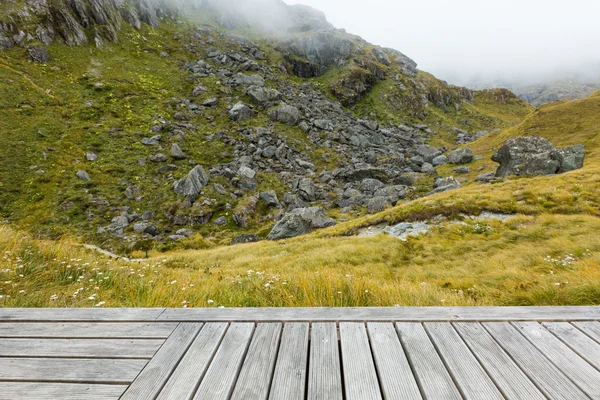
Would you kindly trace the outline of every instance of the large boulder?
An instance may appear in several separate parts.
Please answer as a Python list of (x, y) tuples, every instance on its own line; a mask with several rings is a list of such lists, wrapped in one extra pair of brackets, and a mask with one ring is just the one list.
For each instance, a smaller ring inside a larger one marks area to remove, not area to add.
[(450, 153), (448, 159), (450, 163), (458, 165), (463, 164), (467, 164), (473, 161), (473, 153), (471, 149), (467, 148), (463, 148), (454, 151)]
[(256, 190), (257, 186), (257, 175), (256, 171), (246, 166), (242, 166), (238, 171), (239, 181), (239, 187), (243, 190)]
[(561, 167), (559, 172), (563, 173), (583, 168), (585, 156), (585, 149), (583, 144), (579, 144), (574, 146), (568, 147), (559, 151), (561, 158)]
[(186, 177), (178, 181), (174, 185), (174, 191), (178, 194), (186, 197), (189, 201), (194, 202), (200, 194), (204, 187), (208, 184), (210, 177), (199, 164), (191, 170)]
[(31, 61), (39, 63), (48, 63), (49, 61), (49, 55), (48, 51), (45, 47), (39, 46), (34, 46), (27, 49), (28, 56)]
[(304, 178), (299, 181), (298, 185), (298, 189), (300, 197), (306, 201), (313, 202), (317, 200), (317, 189), (316, 187), (310, 178)]
[(324, 228), (332, 226), (336, 224), (335, 220), (329, 218), (324, 210), (319, 207), (314, 207), (310, 208), (302, 208), (293, 210), (292, 212), (287, 214), (276, 224), (266, 239), (275, 240), (296, 237), (311, 232), (312, 230)]
[(249, 119), (253, 117), (255, 113), (249, 106), (244, 103), (240, 101), (233, 106), (230, 110), (228, 114), (230, 119), (234, 121), (243, 121)]
[(423, 158), (425, 162), (429, 163), (431, 164), (435, 158), (441, 155), (442, 153), (440, 150), (432, 146), (428, 145), (420, 145), (416, 150), (417, 154)]
[(255, 86), (251, 86), (245, 93), (251, 98), (252, 102), (259, 106), (266, 106), (271, 103), (277, 101), (281, 100), (282, 96), (280, 92), (275, 89), (270, 88), (266, 87)]
[(505, 177), (509, 175), (521, 175), (534, 176), (551, 175), (582, 168), (585, 154), (583, 145), (574, 146), (561, 150), (556, 149), (550, 142), (543, 138), (538, 136), (532, 136), (528, 137), (521, 137), (509, 139), (498, 151), (491, 159), (500, 164), (495, 176), (499, 177)]
[(273, 120), (292, 126), (294, 126), (298, 124), (301, 118), (301, 114), (298, 108), (283, 103), (280, 107), (270, 112), (270, 115)]

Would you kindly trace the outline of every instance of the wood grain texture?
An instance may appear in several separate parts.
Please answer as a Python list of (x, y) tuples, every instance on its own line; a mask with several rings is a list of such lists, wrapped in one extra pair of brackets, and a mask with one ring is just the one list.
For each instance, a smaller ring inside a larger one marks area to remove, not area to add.
[(600, 372), (592, 366), (556, 337), (540, 324), (535, 322), (521, 322), (512, 324), (560, 370), (566, 375), (586, 393), (592, 398), (596, 399), (600, 399)]
[(396, 328), (403, 346), (422, 390), (425, 398), (430, 399), (450, 400), (451, 399), (462, 399), (462, 397), (430, 339), (421, 323), (397, 323)]
[(232, 392), (246, 354), (254, 329), (254, 323), (233, 323), (229, 328), (209, 368), (196, 393), (194, 399), (199, 400), (225, 400), (230, 398)]
[(215, 354), (228, 327), (228, 323), (209, 323), (204, 326), (171, 376), (158, 397), (159, 400), (188, 400), (192, 398), (195, 393)]
[(304, 400), (306, 391), (306, 374), (308, 363), (309, 323), (286, 323), (283, 329), (279, 352), (272, 382), (269, 400), (277, 400), (281, 399), (292, 400)]
[(572, 322), (572, 324), (581, 330), (594, 340), (600, 344), (600, 322), (596, 321), (591, 321), (589, 322)]
[(51, 358), (55, 357), (62, 358), (108, 358), (139, 359), (150, 359), (163, 344), (165, 340), (107, 339), (12, 339), (0, 339), (0, 357), (32, 357)]
[(361, 323), (344, 322), (340, 324), (339, 329), (340, 331), (341, 355), (344, 377), (346, 400), (382, 400), (381, 392), (366, 329), (365, 324)]
[(122, 397), (123, 400), (148, 400), (153, 399), (157, 396), (200, 331), (203, 325), (200, 323), (181, 323), (157, 353), (126, 391)]
[(158, 319), (164, 321), (205, 321), (270, 322), (339, 322), (398, 321), (406, 322), (489, 321), (583, 321), (600, 320), (600, 307), (383, 307), (381, 308), (253, 308), (209, 309), (167, 309)]
[(99, 359), (58, 359), (38, 358), (34, 359), (20, 358), (0, 358), (0, 381), (13, 381), (92, 383), (117, 384), (130, 384), (148, 362), (145, 360), (121, 360)]
[(335, 323), (314, 323), (312, 326), (311, 337), (307, 397), (308, 400), (320, 400), (324, 399), (333, 400), (341, 400), (343, 395), (340, 364), (337, 328)]
[(64, 339), (75, 338), (102, 339), (106, 338), (127, 339), (166, 339), (171, 334), (178, 324), (176, 323), (134, 323), (130, 322), (108, 323), (92, 323), (70, 322), (66, 323), (36, 322), (23, 323), (19, 322), (0, 322), (0, 338), (60, 338)]
[(108, 385), (86, 384), (52, 383), (28, 382), (0, 382), (0, 400), (70, 400), (117, 400), (128, 386), (125, 385)]
[(233, 393), (231, 400), (266, 400), (269, 394), (269, 390), (277, 356), (282, 327), (282, 323), (260, 323), (257, 326)]
[(439, 323), (425, 323), (424, 326), (430, 337), (444, 361), (446, 366), (456, 382), (461, 392), (466, 399), (493, 399), (502, 400), (503, 396), (490, 378), (450, 323), (443, 322)]
[(165, 310), (164, 308), (150, 309), (146, 308), (137, 308), (105, 309), (101, 308), (87, 309), (80, 308), (66, 309), (42, 309), (26, 308), (20, 309), (0, 308), (0, 321), (38, 322), (42, 321), (47, 322), (61, 322), (65, 321), (88, 322), (106, 322), (117, 321), (140, 322), (154, 322)]
[(454, 324), (457, 331), (462, 337), (467, 345), (507, 399), (522, 400), (542, 400), (546, 398), (522, 371), (519, 367), (506, 353), (486, 330), (478, 323), (461, 323)]
[(407, 358), (401, 344), (396, 331), (392, 323), (385, 323), (369, 322), (367, 326), (374, 358), (383, 394), (386, 400), (405, 400), (422, 399), (421, 394)]
[(597, 369), (600, 370), (600, 344), (595, 341), (583, 332), (575, 327), (571, 324), (566, 322), (549, 322), (542, 325), (561, 340), (580, 356), (586, 360)]
[(508, 323), (483, 323), (484, 327), (536, 385), (548, 398), (559, 400), (568, 400), (589, 399), (586, 395), (535, 347), (512, 326)]

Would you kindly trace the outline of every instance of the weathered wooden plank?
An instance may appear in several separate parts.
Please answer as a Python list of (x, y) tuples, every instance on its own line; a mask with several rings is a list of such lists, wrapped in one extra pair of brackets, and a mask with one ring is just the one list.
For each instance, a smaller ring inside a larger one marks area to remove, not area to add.
[(269, 399), (274, 400), (284, 399), (289, 400), (304, 400), (306, 391), (306, 375), (308, 359), (309, 327), (309, 323), (288, 323), (284, 325), (278, 357), (273, 377)]
[(282, 327), (282, 323), (259, 323), (257, 327), (239, 376), (231, 400), (263, 400), (267, 399), (277, 356)]
[(364, 323), (342, 322), (339, 327), (340, 333), (341, 353), (341, 357), (343, 369), (346, 400), (378, 400), (382, 399), (381, 392), (365, 325)]
[(0, 339), (0, 357), (29, 357), (52, 358), (95, 358), (150, 359), (165, 341), (159, 339), (147, 340), (125, 339), (12, 339)]
[(559, 400), (566, 400), (589, 399), (586, 395), (570, 380), (558, 369), (536, 348), (509, 323), (499, 322), (494, 323), (483, 323), (484, 327), (536, 385), (548, 398)]
[(333, 400), (341, 400), (343, 391), (342, 387), (337, 328), (335, 323), (316, 323), (312, 325), (307, 395), (307, 400), (320, 400), (324, 399)]
[(229, 328), (207, 372), (198, 389), (194, 399), (199, 400), (224, 400), (229, 399), (236, 381), (246, 354), (254, 329), (254, 323), (233, 323)]
[(194, 341), (170, 378), (158, 397), (159, 400), (187, 400), (191, 399), (205, 374), (216, 351), (219, 346), (228, 326), (228, 323), (207, 323), (203, 328)]
[(4, 308), (0, 308), (0, 321), (40, 322), (38, 321), (53, 322), (71, 321), (84, 322), (105, 322), (118, 321), (141, 322), (154, 322), (165, 310), (164, 308), (148, 309), (140, 308), (102, 309), (104, 308), (85, 309), (81, 308), (61, 309), (45, 309), (23, 308), (16, 309)]
[(202, 328), (203, 324), (199, 323), (181, 323), (156, 354), (123, 395), (121, 400), (134, 400), (132, 399), (145, 400), (154, 399), (159, 393)]
[(541, 325), (535, 322), (521, 322), (512, 324), (560, 370), (565, 374), (586, 393), (593, 398), (600, 398), (600, 371), (597, 370)]
[(37, 400), (117, 400), (127, 387), (126, 385), (109, 385), (87, 384), (53, 383), (29, 382), (0, 382), (0, 400), (16, 400), (20, 399)]
[(544, 327), (560, 339), (583, 358), (587, 360), (591, 364), (600, 370), (600, 344), (592, 339), (583, 332), (567, 322), (549, 322), (547, 323), (543, 323)]
[(422, 389), (424, 397), (428, 399), (438, 399), (442, 400), (457, 399), (463, 399), (436, 350), (429, 338), (423, 326), (419, 323), (408, 323), (396, 323), (396, 328), (403, 346)]
[(456, 321), (581, 321), (600, 320), (600, 307), (389, 307), (385, 308), (268, 308), (216, 309), (168, 309), (160, 316), (159, 320), (168, 321), (220, 321), (283, 322), (338, 322), (345, 321), (349, 322), (388, 321), (417, 322), (426, 321), (433, 322)]
[(490, 378), (450, 323), (444, 322), (438, 323), (425, 323), (424, 326), (434, 344), (458, 386), (461, 392), (466, 399), (495, 399), (502, 400), (503, 396)]
[(454, 323), (455, 328), (462, 337), (467, 345), (502, 392), (507, 399), (532, 400), (542, 400), (546, 398), (529, 379), (483, 327), (478, 323), (461, 323)]
[(372, 350), (380, 381), (383, 394), (386, 400), (408, 400), (423, 399), (414, 376), (395, 329), (392, 323), (378, 323), (376, 322), (367, 324)]
[(590, 337), (597, 342), (600, 343), (600, 322), (596, 321), (591, 321), (589, 322), (572, 322), (572, 324), (581, 330)]
[(73, 382), (116, 384), (128, 384), (132, 382), (146, 364), (147, 360), (84, 359), (58, 359), (38, 358), (34, 359), (22, 358), (0, 358), (0, 381), (9, 381), (18, 382), (27, 381), (50, 382)]
[(149, 323), (122, 322), (112, 323), (103, 322), (91, 323), (69, 322), (65, 323), (57, 322), (52, 323), (28, 322), (0, 322), (0, 338), (87, 338), (92, 339), (97, 338), (136, 339), (166, 339), (171, 334), (178, 324), (174, 323), (157, 322)]

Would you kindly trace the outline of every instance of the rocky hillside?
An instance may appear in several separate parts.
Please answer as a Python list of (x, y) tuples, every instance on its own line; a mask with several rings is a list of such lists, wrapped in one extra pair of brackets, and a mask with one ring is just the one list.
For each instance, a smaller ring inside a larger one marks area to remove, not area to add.
[[(81, 235), (81, 239), (123, 252), (146, 246), (199, 248), (232, 241), (251, 241), (267, 235), (275, 223), (285, 217), (311, 229), (372, 212), (440, 190), (432, 186), (438, 167), (448, 162), (444, 151), (521, 121), (532, 109), (506, 90), (473, 91), (449, 85), (418, 69), (415, 62), (396, 50), (384, 49), (332, 27), (321, 13), (303, 6), (290, 7), (277, 0), (259, 0), (253, 8), (241, 0), (184, 2), (161, 0), (7, 0), (0, 5), (0, 139), (7, 151), (0, 152), (0, 215), (42, 236)], [(299, 215), (285, 212), (300, 208), (309, 210)], [(280, 25), (267, 24), (275, 15)]]

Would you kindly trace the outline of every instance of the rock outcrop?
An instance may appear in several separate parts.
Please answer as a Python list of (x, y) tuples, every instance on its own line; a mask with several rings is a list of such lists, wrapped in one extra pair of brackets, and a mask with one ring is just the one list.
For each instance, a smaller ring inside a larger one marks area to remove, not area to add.
[(273, 228), (267, 238), (270, 240), (274, 240), (290, 238), (302, 235), (310, 232), (314, 230), (329, 227), (336, 224), (335, 220), (328, 217), (326, 212), (321, 208), (315, 207), (291, 210), (293, 211), (285, 215)]
[(572, 146), (561, 150), (556, 149), (550, 142), (543, 138), (538, 136), (532, 136), (528, 137), (520, 137), (509, 139), (498, 151), (491, 159), (500, 164), (495, 176), (499, 177), (505, 177), (511, 175), (516, 175), (537, 176), (558, 174), (582, 168), (584, 163), (585, 154), (585, 150), (583, 145)]

